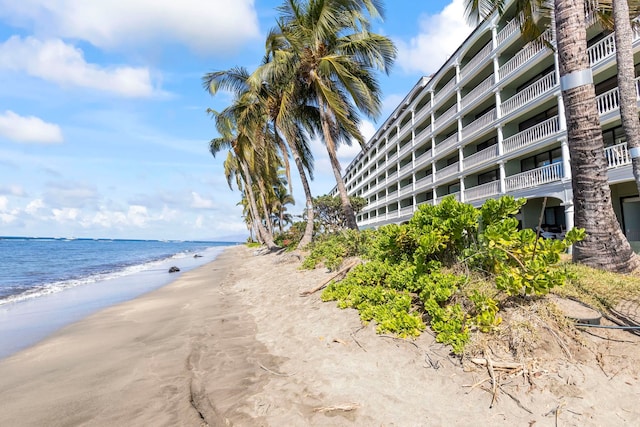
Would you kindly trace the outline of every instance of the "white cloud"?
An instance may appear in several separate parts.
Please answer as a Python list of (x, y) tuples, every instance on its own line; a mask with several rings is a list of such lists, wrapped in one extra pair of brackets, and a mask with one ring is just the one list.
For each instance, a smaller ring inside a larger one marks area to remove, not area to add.
[(0, 194), (12, 195), (13, 196), (23, 197), (26, 195), (24, 190), (22, 186), (13, 184), (12, 185), (8, 185), (0, 186)]
[(116, 0), (102, 1), (80, 0), (0, 0), (0, 14), (10, 18), (13, 23), (50, 37), (82, 39), (102, 48), (114, 48), (132, 45), (152, 45), (152, 41), (160, 40), (181, 43), (199, 52), (232, 52), (246, 41), (259, 37), (258, 22), (253, 0)]
[(213, 200), (204, 198), (196, 192), (194, 191), (193, 190), (192, 195), (191, 207), (195, 209), (211, 209), (215, 207)]
[(69, 222), (69, 221), (74, 222), (78, 219), (81, 210), (74, 208), (63, 208), (59, 209), (55, 208), (52, 210), (53, 220), (60, 223)]
[(13, 36), (0, 45), (0, 68), (26, 73), (31, 76), (50, 81), (65, 87), (75, 86), (108, 92), (127, 97), (148, 97), (154, 94), (149, 68), (123, 66), (106, 68), (86, 62), (83, 51), (58, 39), (50, 39), (43, 41), (30, 36), (24, 39), (18, 36)]
[[(31, 116), (23, 117), (7, 109), (4, 113), (0, 113), (0, 136), (3, 136), (10, 140), (22, 143), (42, 143), (46, 144), (53, 143), (59, 143), (63, 141), (62, 131), (58, 125), (46, 122), (37, 117)], [(0, 46), (0, 67), (2, 63), (2, 51)]]
[(6, 211), (8, 208), (8, 198), (5, 196), (0, 196), (0, 211)]
[(31, 215), (37, 215), (38, 212), (45, 207), (45, 206), (44, 202), (40, 199), (35, 199), (28, 203), (26, 207), (25, 208), (25, 212)]
[(408, 42), (402, 41), (396, 41), (398, 48), (397, 64), (408, 72), (418, 72), (429, 75), (437, 71), (473, 30), (465, 21), (464, 6), (464, 0), (454, 0), (437, 15), (425, 15), (420, 17), (420, 33)]

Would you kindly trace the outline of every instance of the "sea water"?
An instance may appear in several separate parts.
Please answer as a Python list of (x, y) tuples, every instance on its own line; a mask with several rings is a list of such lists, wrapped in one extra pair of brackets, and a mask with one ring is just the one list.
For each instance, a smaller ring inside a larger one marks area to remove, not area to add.
[[(35, 343), (63, 326), (80, 319), (102, 308), (131, 299), (167, 284), (176, 279), (182, 273), (211, 261), (227, 246), (235, 244), (227, 242), (161, 241), (137, 240), (33, 238), (0, 237), (0, 359)], [(179, 267), (180, 272), (171, 274), (167, 271), (173, 266)]]

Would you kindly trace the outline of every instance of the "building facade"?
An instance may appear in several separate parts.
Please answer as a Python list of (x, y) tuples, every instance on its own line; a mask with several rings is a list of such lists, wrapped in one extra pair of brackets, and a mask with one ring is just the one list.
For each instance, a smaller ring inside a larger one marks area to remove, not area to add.
[[(346, 169), (344, 178), (348, 193), (365, 198), (369, 204), (356, 216), (360, 227), (371, 227), (407, 221), (421, 203), (437, 203), (449, 194), (462, 201), (479, 207), (485, 200), (507, 194), (529, 200), (519, 215), (522, 227), (535, 228), (542, 213), (546, 230), (559, 233), (573, 226), (573, 199), (565, 119), (553, 30), (547, 30), (539, 39), (528, 42), (521, 36), (519, 20), (511, 3), (502, 17), (494, 16), (480, 24), (435, 75), (420, 80)], [(640, 200), (633, 176), (630, 158), (620, 120), (617, 85), (614, 34), (605, 30), (592, 20), (588, 29), (588, 51), (595, 85), (614, 208), (629, 241), (640, 241)], [(634, 39), (635, 64), (640, 63), (640, 33)]]

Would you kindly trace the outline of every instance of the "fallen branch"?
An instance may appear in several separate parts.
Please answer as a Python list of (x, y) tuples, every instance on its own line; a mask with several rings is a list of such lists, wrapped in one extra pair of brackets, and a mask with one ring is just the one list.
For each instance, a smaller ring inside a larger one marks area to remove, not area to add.
[(350, 335), (356, 344), (365, 352), (367, 352), (367, 351), (360, 343), (355, 337), (355, 334), (364, 328), (364, 326), (362, 326), (356, 330), (355, 331), (350, 333)]
[(359, 260), (357, 260), (338, 271), (335, 275), (324, 281), (319, 285), (313, 289), (301, 292), (299, 296), (308, 296), (324, 288), (332, 281), (337, 280), (341, 280), (345, 277), (348, 272), (356, 266), (362, 262)]
[(258, 362), (258, 366), (262, 369), (274, 375), (284, 377), (289, 377), (294, 375), (296, 374), (286, 374), (277, 372), (270, 369)]
[[(511, 362), (495, 361), (491, 361), (494, 369), (505, 370), (523, 369), (523, 364), (515, 362)], [(484, 366), (488, 366), (488, 360), (485, 358), (471, 358), (470, 361), (477, 365)]]
[(529, 414), (533, 414), (533, 412), (527, 408), (521, 403), (519, 399), (518, 399), (506, 390), (501, 386), (500, 385), (500, 389), (506, 394), (513, 400), (514, 400), (517, 405), (522, 409), (529, 413)]
[(487, 366), (492, 383), (492, 400), (490, 406), (490, 408), (492, 408), (497, 398), (498, 386), (497, 380), (495, 374), (492, 361), (488, 353), (485, 356), (487, 362)]
[(331, 406), (314, 408), (313, 411), (322, 413), (326, 412), (337, 411), (345, 411), (347, 412), (352, 411), (357, 409), (361, 406), (360, 405), (356, 403), (350, 403), (352, 404), (347, 404)]

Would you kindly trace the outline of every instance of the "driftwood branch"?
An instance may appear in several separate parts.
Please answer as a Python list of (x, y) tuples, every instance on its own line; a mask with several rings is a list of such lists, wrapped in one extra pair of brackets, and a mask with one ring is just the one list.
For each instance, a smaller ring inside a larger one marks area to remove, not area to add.
[(337, 411), (345, 411), (347, 412), (352, 411), (357, 409), (361, 406), (360, 405), (356, 403), (350, 403), (352, 404), (347, 404), (331, 406), (314, 408), (313, 411), (322, 413), (326, 412)]
[(328, 279), (324, 281), (319, 285), (313, 289), (301, 292), (299, 296), (307, 296), (311, 295), (320, 290), (324, 288), (332, 281), (337, 280), (341, 280), (345, 277), (348, 272), (356, 266), (362, 262), (359, 260), (357, 260), (344, 267), (340, 270), (334, 275)]

